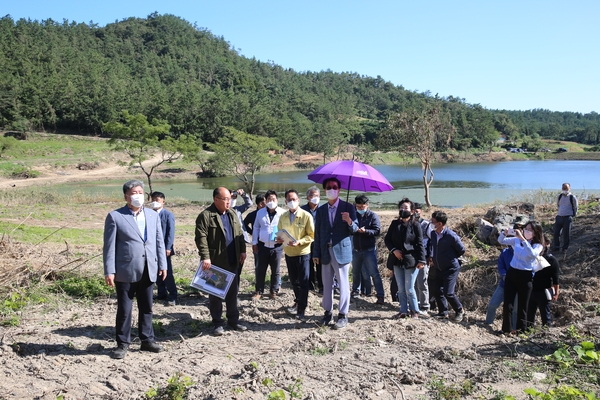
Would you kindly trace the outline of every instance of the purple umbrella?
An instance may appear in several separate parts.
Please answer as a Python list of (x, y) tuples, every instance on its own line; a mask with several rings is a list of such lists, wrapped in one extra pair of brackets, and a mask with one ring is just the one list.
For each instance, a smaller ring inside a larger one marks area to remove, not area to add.
[[(326, 178), (333, 177), (337, 178), (341, 183), (342, 189), (354, 190), (364, 192), (381, 192), (393, 190), (393, 186), (389, 182), (379, 171), (369, 165), (354, 161), (346, 160), (341, 160), (328, 163), (317, 168), (308, 175), (309, 179), (317, 183), (322, 183)], [(347, 199), (350, 196), (348, 191)]]

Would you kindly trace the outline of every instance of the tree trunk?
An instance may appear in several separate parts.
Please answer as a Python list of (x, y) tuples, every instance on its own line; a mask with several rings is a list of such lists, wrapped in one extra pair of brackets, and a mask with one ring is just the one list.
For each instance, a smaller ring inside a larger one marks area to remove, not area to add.
[(431, 207), (432, 205), (430, 198), (430, 186), (433, 181), (434, 175), (434, 174), (429, 163), (430, 162), (427, 162), (423, 164), (423, 180), (425, 192), (425, 202), (428, 207)]

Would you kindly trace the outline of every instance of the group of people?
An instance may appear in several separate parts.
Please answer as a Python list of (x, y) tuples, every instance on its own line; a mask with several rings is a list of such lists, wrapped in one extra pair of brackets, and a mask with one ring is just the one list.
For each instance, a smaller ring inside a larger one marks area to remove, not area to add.
[(533, 326), (537, 311), (540, 311), (542, 325), (548, 326), (552, 325), (551, 302), (557, 300), (560, 292), (559, 279), (559, 263), (552, 253), (566, 252), (569, 246), (571, 226), (578, 210), (578, 199), (570, 192), (570, 183), (563, 183), (562, 190), (557, 199), (556, 205), (558, 210), (554, 226), (552, 243), (543, 232), (541, 223), (523, 218), (516, 222), (512, 229), (502, 230), (498, 238), (499, 243), (508, 247), (503, 250), (498, 259), (498, 270), (500, 281), (488, 305), (485, 323), (491, 325), (494, 321), (497, 308), (503, 303), (502, 328), (498, 333), (509, 334), (523, 331)]
[[(248, 329), (239, 322), (238, 298), (239, 278), (246, 256), (246, 245), (251, 244), (254, 255), (256, 280), (253, 300), (259, 300), (265, 293), (266, 272), (270, 266), (271, 272), (268, 297), (277, 298), (281, 286), (280, 263), (284, 255), (294, 295), (294, 304), (287, 310), (299, 320), (305, 321), (310, 290), (321, 293), (324, 315), (318, 323), (338, 329), (347, 327), (351, 297), (370, 296), (374, 286), (377, 304), (385, 304), (383, 282), (378, 269), (376, 239), (381, 230), (379, 217), (370, 209), (368, 196), (358, 195), (353, 205), (339, 198), (342, 183), (332, 176), (323, 182), (327, 203), (320, 205), (320, 189), (314, 185), (306, 193), (306, 205), (300, 206), (300, 194), (292, 188), (284, 193), (286, 209), (280, 207), (277, 193), (271, 190), (256, 196), (257, 209), (242, 218), (253, 202), (243, 190), (232, 191), (222, 186), (213, 190), (213, 203), (198, 215), (196, 220), (195, 241), (200, 257), (200, 267), (205, 271), (215, 265), (237, 275), (223, 299), (209, 294), (209, 307), (215, 337), (222, 335), (226, 327), (240, 332)], [(151, 208), (144, 207), (144, 182), (133, 180), (122, 185), (126, 206), (108, 213), (105, 223), (103, 257), (106, 284), (115, 287), (117, 295), (116, 335), (117, 348), (113, 352), (113, 358), (124, 359), (131, 341), (132, 303), (135, 297), (138, 303), (139, 334), (142, 351), (160, 352), (163, 348), (155, 342), (152, 321), (153, 287), (157, 282), (158, 298), (174, 306), (177, 301), (177, 292), (171, 264), (174, 236), (174, 216), (164, 206), (165, 195), (159, 192), (151, 193)], [(438, 318), (449, 318), (449, 307), (454, 310), (453, 320), (459, 322), (464, 318), (464, 310), (455, 290), (465, 248), (457, 234), (446, 226), (447, 214), (436, 210), (428, 221), (420, 217), (421, 206), (403, 198), (398, 204), (399, 214), (389, 227), (384, 242), (389, 252), (387, 265), (392, 271), (391, 294), (400, 303), (397, 318), (429, 317), (429, 311), (436, 310)], [(552, 299), (558, 297), (557, 261), (548, 254), (544, 254), (553, 267), (533, 275), (533, 260), (543, 252), (545, 241), (538, 223), (530, 222), (522, 229), (500, 233), (499, 242), (512, 248), (510, 256), (502, 252), (502, 294), (499, 287), (492, 298), (496, 308), (488, 310), (488, 320), (498, 307), (500, 297), (504, 301), (503, 332), (524, 329), (535, 314), (536, 307), (542, 309), (542, 322), (550, 323), (548, 300), (536, 294), (538, 289), (552, 287)], [(512, 320), (514, 298), (518, 296), (516, 311), (518, 315), (515, 329)], [(335, 292), (340, 293), (337, 318), (333, 314)], [(559, 208), (571, 198), (566, 195), (558, 200)], [(245, 201), (241, 206), (234, 206), (238, 194)], [(226, 307), (226, 321), (222, 316), (224, 300)]]

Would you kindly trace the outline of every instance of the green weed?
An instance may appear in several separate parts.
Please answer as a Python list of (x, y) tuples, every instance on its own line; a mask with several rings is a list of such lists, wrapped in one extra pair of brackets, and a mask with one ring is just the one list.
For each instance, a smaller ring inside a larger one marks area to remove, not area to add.
[(194, 383), (189, 376), (184, 376), (182, 373), (178, 372), (170, 378), (169, 377), (166, 387), (158, 387), (149, 389), (145, 394), (145, 399), (162, 400), (182, 400), (188, 398), (189, 390)]
[(545, 393), (541, 392), (534, 388), (529, 388), (524, 390), (524, 392), (533, 398), (538, 398), (542, 400), (575, 400), (579, 399), (590, 400), (597, 400), (598, 398), (594, 393), (588, 392), (584, 392), (574, 387), (566, 385), (562, 385), (555, 388), (549, 390)]
[(286, 397), (285, 392), (283, 389), (279, 389), (272, 392), (270, 392), (267, 396), (267, 400), (286, 400)]
[(426, 386), (433, 399), (438, 400), (456, 400), (470, 395), (474, 392), (475, 388), (472, 382), (468, 379), (464, 381), (459, 385), (455, 384), (447, 385), (445, 381), (441, 378), (434, 377)]
[(106, 284), (103, 278), (97, 277), (70, 277), (54, 282), (49, 288), (51, 292), (58, 293), (65, 293), (72, 297), (88, 299), (92, 299), (105, 296), (109, 296), (114, 293), (114, 289)]
[(330, 353), (330, 349), (327, 347), (317, 347), (311, 350), (311, 354), (317, 356), (322, 356), (327, 354)]
[(303, 394), (302, 380), (301, 378), (297, 378), (294, 382), (288, 386), (288, 390), (291, 399), (300, 398), (302, 398)]

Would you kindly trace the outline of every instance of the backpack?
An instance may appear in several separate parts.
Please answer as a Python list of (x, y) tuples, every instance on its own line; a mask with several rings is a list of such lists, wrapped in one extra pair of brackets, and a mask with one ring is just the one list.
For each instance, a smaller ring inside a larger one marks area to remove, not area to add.
[[(577, 210), (576, 210), (573, 197), (575, 197), (571, 194), (568, 195), (569, 197), (572, 208), (573, 216), (576, 216)], [(560, 200), (564, 195), (565, 194), (561, 193), (558, 198), (557, 203), (561, 201)]]

